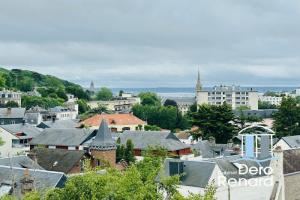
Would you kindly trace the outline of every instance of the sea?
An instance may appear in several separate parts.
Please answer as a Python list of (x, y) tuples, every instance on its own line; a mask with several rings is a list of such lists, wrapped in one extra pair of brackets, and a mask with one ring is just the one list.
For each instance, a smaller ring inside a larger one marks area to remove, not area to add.
[[(118, 94), (121, 89), (122, 91), (130, 93), (137, 94), (141, 92), (153, 92), (157, 94), (162, 97), (194, 97), (195, 95), (195, 88), (189, 87), (191, 88), (185, 87), (186, 88), (174, 87), (159, 87), (155, 88), (111, 88), (114, 94)], [(253, 88), (252, 89), (257, 91), (260, 93), (264, 93), (268, 91), (277, 92), (291, 92), (298, 88), (296, 87), (241, 87), (247, 89)], [(205, 87), (202, 89), (207, 90), (205, 89), (209, 90), (213, 87)]]

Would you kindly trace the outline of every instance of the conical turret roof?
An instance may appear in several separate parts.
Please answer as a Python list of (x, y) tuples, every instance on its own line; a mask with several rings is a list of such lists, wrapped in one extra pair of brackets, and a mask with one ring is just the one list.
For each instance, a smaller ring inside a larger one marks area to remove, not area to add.
[(112, 138), (111, 133), (108, 127), (106, 120), (102, 120), (102, 121), (99, 128), (94, 140), (90, 145), (90, 149), (105, 150), (109, 150), (116, 149), (116, 145), (114, 140)]

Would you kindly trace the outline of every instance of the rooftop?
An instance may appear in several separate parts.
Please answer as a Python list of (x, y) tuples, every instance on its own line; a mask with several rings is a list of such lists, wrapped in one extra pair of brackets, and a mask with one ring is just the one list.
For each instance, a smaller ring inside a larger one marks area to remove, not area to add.
[(81, 145), (84, 141), (88, 140), (92, 135), (93, 131), (88, 129), (78, 129), (74, 128), (66, 129), (58, 129), (50, 128), (48, 129), (44, 129), (40, 135), (32, 139), (33, 140), (29, 143), (32, 145), (43, 145), (64, 146), (77, 146)]
[(37, 161), (39, 165), (43, 167), (45, 170), (62, 172), (68, 174), (73, 167), (84, 157), (85, 153), (84, 151), (72, 151), (61, 149), (57, 149), (39, 148), (35, 148), (30, 152), (29, 156), (35, 156)]
[[(41, 131), (37, 128), (31, 125), (27, 124), (11, 124), (7, 125), (0, 125), (0, 127), (12, 134), (15, 135), (17, 135), (18, 138), (23, 139), (33, 138), (41, 134)], [(21, 134), (23, 135), (20, 135)]]
[(0, 118), (24, 118), (25, 112), (25, 108), (0, 108)]
[(183, 149), (190, 148), (190, 146), (181, 142), (174, 134), (169, 131), (125, 131), (120, 135), (120, 139), (122, 144), (126, 144), (126, 141), (130, 139), (133, 142), (135, 150), (136, 149), (146, 150), (149, 146), (153, 147), (158, 146), (166, 148), (169, 151), (174, 151)]
[(142, 125), (146, 124), (146, 122), (131, 114), (99, 114), (85, 120), (82, 122), (84, 125), (91, 126), (96, 126), (98, 127), (102, 121), (102, 120), (106, 120), (109, 126), (110, 125), (137, 125), (141, 124)]

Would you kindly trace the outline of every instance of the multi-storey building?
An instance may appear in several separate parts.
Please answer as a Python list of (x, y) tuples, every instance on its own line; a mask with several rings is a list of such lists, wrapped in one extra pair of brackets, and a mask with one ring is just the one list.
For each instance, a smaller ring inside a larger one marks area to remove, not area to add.
[(239, 107), (244, 106), (248, 107), (252, 110), (258, 110), (258, 92), (253, 90), (252, 88), (248, 89), (242, 88), (239, 86), (222, 86), (224, 85), (218, 86), (214, 86), (212, 89), (208, 90), (202, 90), (202, 89), (199, 72), (198, 74), (198, 78), (196, 88), (196, 93), (197, 105), (207, 104), (212, 105), (222, 105), (225, 103), (232, 106), (232, 109), (235, 109)]
[(271, 105), (275, 105), (277, 106), (281, 105), (281, 104), (283, 97), (273, 96), (264, 96), (263, 94), (259, 94), (259, 100), (263, 102), (267, 102), (271, 104)]
[(7, 103), (12, 101), (18, 103), (19, 106), (21, 106), (21, 93), (19, 92), (17, 92), (9, 90), (4, 90), (0, 91), (0, 104), (4, 105), (7, 104)]

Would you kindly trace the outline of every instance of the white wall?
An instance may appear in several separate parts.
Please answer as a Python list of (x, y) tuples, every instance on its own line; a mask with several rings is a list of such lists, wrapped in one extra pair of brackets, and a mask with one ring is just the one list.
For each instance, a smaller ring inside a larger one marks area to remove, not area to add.
[(5, 157), (14, 156), (18, 154), (24, 153), (25, 150), (29, 150), (29, 147), (17, 148), (13, 148), (12, 145), (12, 139), (18, 139), (17, 137), (11, 134), (5, 130), (1, 128), (0, 129), (0, 136), (4, 143), (1, 147), (0, 145), (0, 157)]
[(280, 139), (273, 147), (273, 149), (275, 149), (279, 146), (280, 146), (282, 150), (288, 150), (292, 148), (282, 139)]

